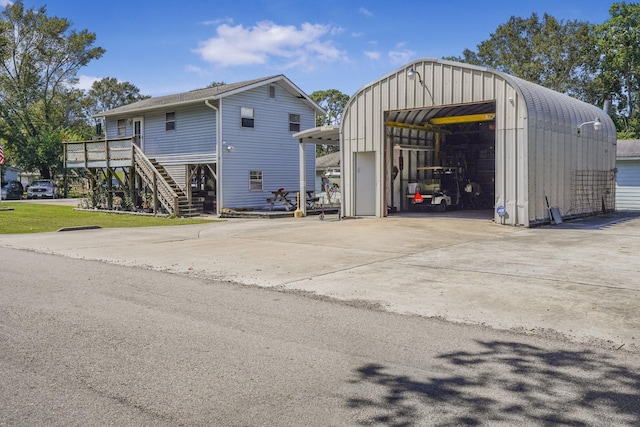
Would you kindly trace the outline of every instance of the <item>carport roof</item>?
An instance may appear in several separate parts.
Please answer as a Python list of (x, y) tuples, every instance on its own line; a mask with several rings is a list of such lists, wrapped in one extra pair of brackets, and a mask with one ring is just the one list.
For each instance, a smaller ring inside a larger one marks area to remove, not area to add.
[(337, 126), (328, 125), (326, 126), (321, 126), (309, 129), (291, 135), (302, 143), (308, 143), (326, 145), (340, 145), (340, 128)]

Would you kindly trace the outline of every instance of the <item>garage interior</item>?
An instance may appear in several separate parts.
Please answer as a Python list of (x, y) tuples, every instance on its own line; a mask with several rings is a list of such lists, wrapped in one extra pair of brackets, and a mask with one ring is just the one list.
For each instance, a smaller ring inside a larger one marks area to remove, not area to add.
[(387, 160), (384, 164), (389, 165), (386, 183), (388, 213), (401, 212), (440, 212), (452, 209), (461, 210), (492, 210), (495, 202), (495, 102), (483, 102), (418, 109), (391, 111), (384, 113), (387, 139)]

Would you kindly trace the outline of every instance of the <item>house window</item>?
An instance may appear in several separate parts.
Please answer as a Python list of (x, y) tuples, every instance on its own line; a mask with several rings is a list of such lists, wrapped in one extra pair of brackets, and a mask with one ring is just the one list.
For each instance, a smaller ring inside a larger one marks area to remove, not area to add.
[(117, 124), (117, 135), (120, 136), (125, 136), (126, 134), (126, 119), (118, 119)]
[(275, 85), (269, 85), (268, 88), (268, 97), (272, 99), (275, 98)]
[(300, 130), (300, 115), (298, 114), (289, 114), (289, 131), (292, 132), (299, 132)]
[(166, 113), (165, 118), (165, 130), (168, 131), (175, 131), (176, 127), (175, 118), (175, 112), (169, 112), (171, 113)]
[(241, 123), (242, 127), (253, 128), (254, 128), (254, 110), (253, 108), (241, 107)]
[(263, 189), (263, 180), (262, 171), (250, 171), (249, 174), (249, 190), (252, 191), (262, 191)]

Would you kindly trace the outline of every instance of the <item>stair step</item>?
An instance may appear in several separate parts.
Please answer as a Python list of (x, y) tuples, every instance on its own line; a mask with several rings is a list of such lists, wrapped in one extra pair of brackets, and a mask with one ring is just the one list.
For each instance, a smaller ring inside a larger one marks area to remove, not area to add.
[[(170, 206), (164, 206), (164, 208), (170, 211), (177, 209), (176, 215), (182, 217), (196, 217), (201, 215), (204, 208), (204, 198), (196, 198), (190, 202), (187, 195), (175, 182), (167, 170), (154, 159), (146, 159), (151, 163), (159, 175), (159, 179), (163, 180), (177, 196), (177, 206), (175, 206), (170, 202)], [(152, 178), (142, 177), (146, 185), (152, 185), (153, 180)], [(152, 182), (147, 182), (149, 180)]]

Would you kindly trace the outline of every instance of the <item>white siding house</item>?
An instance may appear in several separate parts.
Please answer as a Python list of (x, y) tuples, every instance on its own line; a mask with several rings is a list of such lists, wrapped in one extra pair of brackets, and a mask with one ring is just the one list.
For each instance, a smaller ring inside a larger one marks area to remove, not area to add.
[(640, 210), (640, 140), (618, 140), (617, 147), (617, 153), (616, 198), (616, 210)]
[[(134, 136), (137, 144), (147, 157), (163, 167), (179, 187), (189, 194), (193, 192), (205, 193), (212, 201), (218, 214), (226, 208), (263, 208), (272, 191), (279, 188), (296, 189), (299, 184), (300, 157), (298, 144), (291, 138), (294, 133), (314, 127), (316, 114), (325, 114), (322, 109), (283, 74), (254, 80), (197, 90), (180, 94), (151, 98), (101, 113), (96, 116), (104, 118), (107, 139)], [(313, 183), (315, 172), (315, 155), (310, 151), (304, 158), (308, 183)]]
[(492, 69), (438, 59), (423, 59), (408, 64), (363, 87), (352, 96), (344, 109), (341, 126), (342, 207), (344, 216), (385, 216), (390, 212), (403, 212), (411, 208), (408, 190), (414, 182), (427, 182), (426, 174), (434, 168), (448, 165), (464, 171), (466, 181), (482, 189), (477, 200), (470, 202), (486, 209), (493, 209), (492, 217), (499, 223), (526, 227), (551, 221), (548, 206), (556, 207), (564, 217), (582, 216), (615, 209), (615, 189), (612, 183), (615, 173), (616, 131), (611, 118), (599, 108), (537, 85)]

